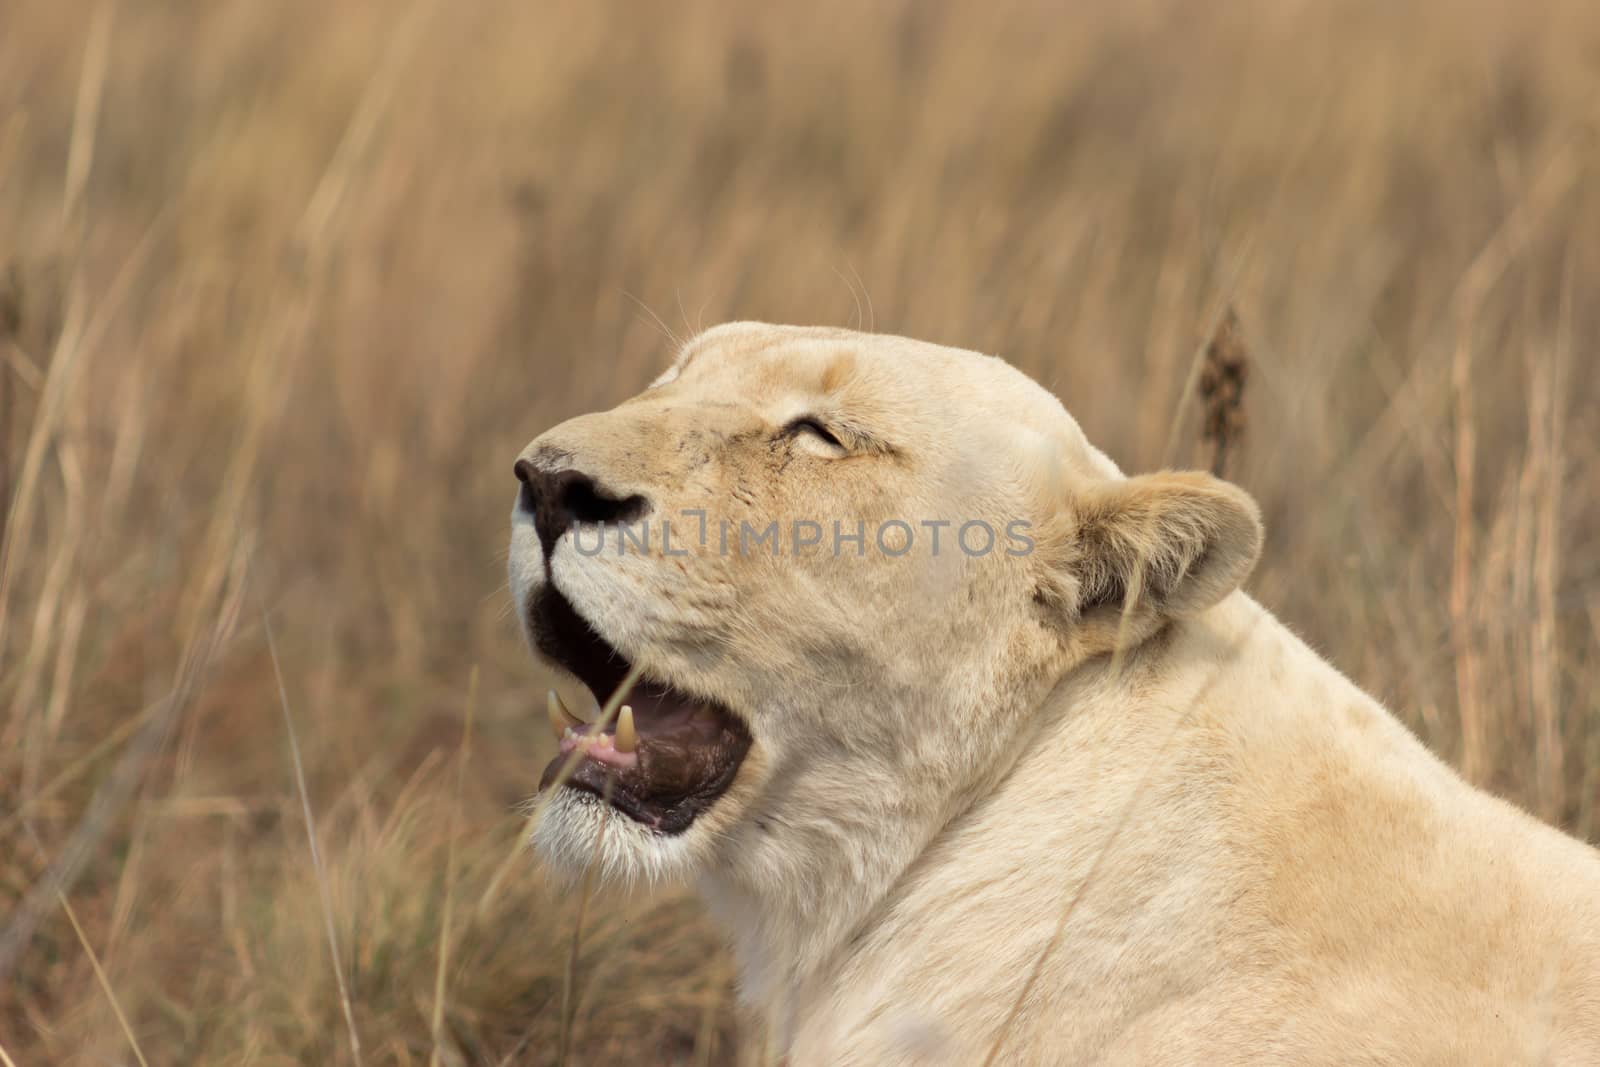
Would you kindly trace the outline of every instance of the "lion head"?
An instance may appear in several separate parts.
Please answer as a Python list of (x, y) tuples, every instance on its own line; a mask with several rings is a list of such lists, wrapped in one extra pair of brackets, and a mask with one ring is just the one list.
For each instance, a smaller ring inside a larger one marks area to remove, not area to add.
[[(550, 707), (563, 752), (546, 772), (537, 846), (556, 864), (575, 870), (598, 858), (604, 874), (619, 881), (695, 878), (735, 920), (786, 908), (813, 928), (849, 923), (955, 813), (1005, 773), (1028, 740), (1045, 693), (1084, 659), (1147, 640), (1170, 618), (1202, 610), (1234, 590), (1253, 566), (1261, 538), (1256, 508), (1243, 492), (1202, 474), (1162, 474), (1125, 479), (1051, 394), (1000, 359), (906, 339), (841, 330), (734, 323), (699, 334), (649, 389), (609, 411), (576, 417), (536, 437), (515, 463), (520, 488), (512, 519), (510, 586), (534, 652), (575, 684)], [(636, 677), (614, 721), (593, 723), (595, 707)]]

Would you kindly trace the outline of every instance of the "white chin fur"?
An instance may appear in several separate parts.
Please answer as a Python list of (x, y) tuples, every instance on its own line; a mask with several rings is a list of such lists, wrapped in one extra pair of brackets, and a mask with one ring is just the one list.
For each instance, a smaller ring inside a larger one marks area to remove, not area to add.
[(540, 855), (553, 869), (573, 878), (579, 877), (594, 863), (601, 879), (607, 884), (624, 887), (686, 881), (697, 867), (696, 850), (690, 840), (698, 837), (695, 826), (678, 835), (659, 835), (610, 807), (594, 795), (562, 786), (549, 802), (532, 833), (531, 841)]

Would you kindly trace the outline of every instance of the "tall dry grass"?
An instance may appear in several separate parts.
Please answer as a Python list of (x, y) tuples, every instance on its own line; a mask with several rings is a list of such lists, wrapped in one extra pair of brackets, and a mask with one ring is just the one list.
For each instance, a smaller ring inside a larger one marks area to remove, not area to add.
[(577, 906), (518, 851), (519, 809), (549, 751), (531, 668), (508, 616), (501, 575), (512, 456), (543, 426), (635, 392), (669, 356), (673, 335), (732, 317), (863, 325), (1002, 353), (1054, 389), (1125, 468), (1213, 462), (1193, 393), (1207, 341), (1231, 306), (1250, 364), (1243, 439), (1227, 448), (1228, 473), (1263, 502), (1270, 539), (1253, 591), (1473, 777), (1578, 834), (1600, 837), (1600, 365), (1600, 18), (1587, 0), (1192, 4), (693, 3), (85, 3), (14, 0), (0, 9), (0, 506), (6, 509), (0, 609), (0, 1048), (17, 1064), (159, 1064), (548, 1063), (566, 1031), (577, 1061), (724, 1062), (736, 1042), (727, 965), (693, 904), (680, 897), (594, 901), (570, 989), (565, 985)]

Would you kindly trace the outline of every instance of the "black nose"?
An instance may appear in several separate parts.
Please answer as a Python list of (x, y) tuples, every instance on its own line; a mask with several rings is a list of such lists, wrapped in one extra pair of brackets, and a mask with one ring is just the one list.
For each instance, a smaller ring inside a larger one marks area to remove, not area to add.
[(560, 536), (575, 525), (619, 524), (633, 522), (649, 512), (649, 503), (643, 495), (619, 496), (605, 491), (591, 476), (572, 468), (549, 471), (540, 468), (527, 459), (518, 459), (513, 470), (522, 485), (518, 502), (519, 510), (533, 516), (535, 528), (546, 558), (550, 557)]

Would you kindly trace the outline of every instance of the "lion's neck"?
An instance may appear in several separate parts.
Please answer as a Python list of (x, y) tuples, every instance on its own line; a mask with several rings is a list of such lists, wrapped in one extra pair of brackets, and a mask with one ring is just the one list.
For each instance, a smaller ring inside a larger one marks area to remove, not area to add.
[(860, 755), (834, 752), (826, 758), (829, 787), (818, 787), (815, 772), (774, 790), (782, 799), (748, 832), (755, 840), (741, 841), (733, 871), (722, 871), (701, 881), (700, 888), (715, 918), (730, 932), (740, 971), (740, 998), (770, 1018), (781, 1018), (794, 1009), (802, 992), (824, 978), (844, 947), (868, 926), (901, 879), (956, 814), (970, 803), (971, 795), (951, 796), (929, 790), (927, 781), (900, 780)]
[[(1237, 669), (1260, 624), (1280, 629), (1242, 594), (1115, 665), (1102, 657), (1064, 676), (1036, 710), (1035, 734), (1010, 747), (1019, 755), (1002, 773), (958, 796), (918, 804), (911, 790), (870, 795), (859, 811), (826, 813), (809, 835), (796, 829), (805, 877), (773, 868), (702, 886), (714, 912), (733, 933), (744, 999), (770, 1018), (781, 1047), (792, 1027), (819, 1033), (819, 1017), (852, 1016), (850, 989), (862, 992), (862, 1001), (922, 981), (921, 1000), (937, 1001), (941, 970), (974, 967), (993, 974), (985, 986), (999, 994), (1025, 979), (1044, 944), (1066, 939), (1089, 973), (1104, 970), (1084, 956), (1086, 945), (1110, 946), (1104, 967), (1113, 966), (1132, 932), (1153, 938), (1141, 951), (1146, 964), (1209, 941), (1208, 931), (1150, 927), (1151, 913), (1206, 914), (1206, 909), (1173, 906), (1177, 897), (1231, 892), (1230, 875), (1216, 866), (1224, 852), (1220, 822), (1208, 819), (1208, 765), (1219, 755), (1198, 744), (1195, 723), (1209, 714), (1207, 695), (1218, 676)], [(1056, 929), (1074, 894), (1093, 884), (1115, 885), (1115, 891)], [(1179, 657), (1192, 664), (1174, 689), (1159, 657)], [(951, 1004), (940, 1014), (960, 1019), (970, 1007)], [(975, 938), (997, 940), (979, 951), (970, 945)], [(1178, 971), (1202, 962), (1167, 960)], [(948, 985), (973, 989), (970, 979)]]

